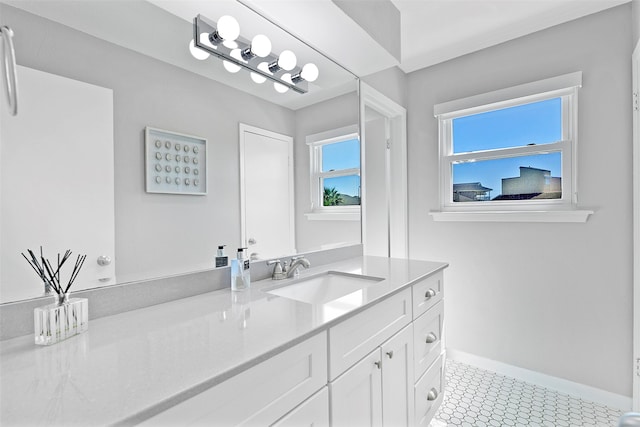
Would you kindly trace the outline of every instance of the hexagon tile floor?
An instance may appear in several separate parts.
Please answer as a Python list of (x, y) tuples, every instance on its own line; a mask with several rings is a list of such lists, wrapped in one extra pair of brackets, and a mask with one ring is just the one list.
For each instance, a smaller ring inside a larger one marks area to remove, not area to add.
[(551, 427), (568, 426), (572, 427), (593, 426), (603, 427), (608, 426), (615, 427), (619, 418), (624, 411), (593, 402), (583, 400), (549, 389), (451, 360), (447, 360), (445, 397), (434, 419), (431, 423), (431, 427), (466, 426), (466, 427), (503, 426), (547, 426)]

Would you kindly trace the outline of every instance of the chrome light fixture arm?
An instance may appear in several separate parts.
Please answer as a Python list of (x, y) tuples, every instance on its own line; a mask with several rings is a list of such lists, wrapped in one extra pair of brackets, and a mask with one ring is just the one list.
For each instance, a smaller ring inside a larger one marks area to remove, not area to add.
[(17, 89), (17, 79), (15, 53), (13, 42), (13, 31), (7, 26), (0, 27), (0, 32), (3, 42), (3, 62), (4, 74), (6, 86), (5, 86), (10, 112), (13, 116), (17, 115), (18, 108)]
[[(291, 70), (287, 71), (277, 66), (278, 56), (273, 54), (263, 57), (251, 55), (251, 41), (240, 36), (234, 41), (237, 47), (231, 48), (223, 43), (212, 44), (208, 35), (217, 33), (216, 24), (199, 14), (194, 19), (193, 27), (194, 31), (193, 38), (195, 47), (200, 49), (223, 60), (244, 68), (263, 77), (293, 90), (302, 94), (308, 92), (308, 82), (299, 77), (303, 68), (297, 66)], [(232, 51), (238, 50), (242, 53), (236, 57), (232, 56)], [(282, 78), (287, 73), (291, 76), (288, 80)], [(261, 68), (258, 66), (263, 63), (267, 63), (267, 67)]]

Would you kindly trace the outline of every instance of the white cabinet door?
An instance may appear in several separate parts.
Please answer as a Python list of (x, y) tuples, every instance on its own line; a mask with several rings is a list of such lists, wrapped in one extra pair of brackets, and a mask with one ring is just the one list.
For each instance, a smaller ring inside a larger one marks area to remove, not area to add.
[(352, 367), (330, 384), (331, 416), (331, 423), (332, 427), (375, 426), (382, 426), (381, 354), (381, 350), (378, 348)]
[(297, 407), (284, 417), (273, 425), (273, 427), (329, 427), (329, 405), (328, 390), (325, 386), (323, 389)]
[(396, 427), (412, 425), (414, 417), (414, 372), (413, 349), (413, 326), (411, 323), (382, 345), (382, 377), (383, 421), (384, 426)]

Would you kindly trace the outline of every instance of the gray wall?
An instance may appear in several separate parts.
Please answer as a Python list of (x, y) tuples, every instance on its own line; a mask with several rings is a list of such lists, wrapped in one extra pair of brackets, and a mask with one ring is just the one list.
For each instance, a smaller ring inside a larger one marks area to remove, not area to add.
[(398, 104), (406, 108), (408, 101), (407, 76), (399, 67), (392, 67), (385, 70), (362, 77), (362, 81), (368, 84)]
[(322, 245), (329, 245), (333, 243), (351, 242), (360, 243), (361, 239), (360, 221), (310, 220), (303, 214), (310, 212), (310, 160), (309, 148), (306, 144), (306, 136), (358, 123), (358, 97), (355, 91), (355, 82), (353, 92), (304, 108), (297, 110), (295, 116), (296, 128), (294, 152), (295, 162), (295, 179), (296, 243), (296, 249), (303, 252), (317, 249)]
[[(449, 261), (451, 265), (446, 274), (447, 346), (455, 349), (628, 396), (632, 389), (632, 186), (631, 44), (631, 4), (614, 8), (409, 74), (408, 79), (409, 166), (410, 254), (413, 258)], [(456, 223), (434, 222), (427, 212), (438, 209), (438, 126), (433, 114), (434, 104), (580, 70), (583, 71), (583, 86), (579, 94), (579, 125), (578, 178), (580, 206), (596, 211), (587, 223)]]
[(401, 16), (400, 12), (390, 0), (369, 0), (364, 7), (360, 2), (345, 0), (331, 0), (337, 6), (362, 28), (382, 47), (399, 61), (401, 60)]
[(633, 47), (637, 44), (640, 39), (640, 0), (631, 0), (632, 20), (632, 27)]
[[(5, 5), (1, 5), (2, 22), (10, 24), (15, 32), (17, 62), (25, 66), (113, 89), (114, 93), (116, 272), (118, 282), (155, 277), (213, 267), (216, 244), (227, 244), (231, 250), (240, 243), (239, 204), (238, 125), (241, 122), (293, 136), (295, 127), (294, 112), (205, 78)], [(149, 194), (144, 191), (144, 126), (149, 126), (208, 138), (209, 195), (203, 197)]]

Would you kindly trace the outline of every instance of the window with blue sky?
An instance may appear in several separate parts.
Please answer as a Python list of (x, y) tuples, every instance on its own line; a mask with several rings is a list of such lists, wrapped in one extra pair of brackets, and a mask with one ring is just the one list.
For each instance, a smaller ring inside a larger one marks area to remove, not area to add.
[(341, 206), (360, 205), (360, 177), (359, 173), (360, 165), (360, 146), (358, 138), (321, 145), (321, 173), (319, 177), (323, 191), (323, 206)]
[[(453, 202), (472, 202), (553, 199), (561, 199), (562, 161), (561, 150), (550, 146), (548, 152), (544, 146), (562, 141), (562, 99), (558, 97), (541, 101), (459, 117), (451, 120), (451, 146), (453, 154), (472, 153), (483, 153), (475, 159), (467, 157), (459, 161), (453, 160), (451, 166), (453, 189)], [(540, 153), (531, 154), (523, 153), (509, 153), (503, 149), (542, 146)]]

